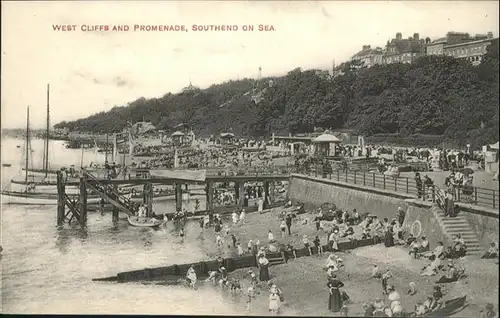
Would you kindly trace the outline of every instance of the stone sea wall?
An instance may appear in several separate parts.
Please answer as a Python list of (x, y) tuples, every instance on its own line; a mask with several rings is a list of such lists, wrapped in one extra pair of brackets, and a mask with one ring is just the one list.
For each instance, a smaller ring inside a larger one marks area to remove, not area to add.
[[(408, 211), (404, 225), (413, 228), (413, 233), (427, 236), (434, 247), (438, 241), (442, 241), (446, 244), (448, 240), (439, 225), (432, 210), (438, 208), (406, 202), (405, 199), (417, 199), (412, 195), (358, 185), (349, 184), (337, 181), (294, 174), (290, 179), (288, 195), (292, 201), (298, 201), (305, 204), (306, 209), (316, 208), (325, 203), (334, 203), (339, 209), (351, 211), (356, 208), (360, 214), (367, 213), (377, 215), (379, 219), (387, 218), (391, 219), (396, 217), (398, 206)], [(484, 245), (495, 237), (498, 242), (498, 214), (484, 212), (482, 207), (467, 207), (461, 204), (461, 212), (468, 220), (473, 230)]]

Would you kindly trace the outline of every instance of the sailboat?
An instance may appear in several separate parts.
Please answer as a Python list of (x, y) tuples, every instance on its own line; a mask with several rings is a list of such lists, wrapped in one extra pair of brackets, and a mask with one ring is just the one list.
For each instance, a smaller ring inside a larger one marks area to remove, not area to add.
[[(24, 189), (19, 191), (11, 190), (1, 190), (1, 202), (5, 205), (13, 204), (32, 205), (57, 205), (57, 194), (53, 193), (38, 193), (34, 192), (36, 186), (33, 181), (33, 176), (29, 172), (31, 149), (30, 128), (29, 105), (27, 111), (26, 137), (25, 140), (25, 156), (24, 183)], [(99, 199), (94, 199), (95, 203), (97, 203)], [(71, 195), (71, 190), (67, 192)]]

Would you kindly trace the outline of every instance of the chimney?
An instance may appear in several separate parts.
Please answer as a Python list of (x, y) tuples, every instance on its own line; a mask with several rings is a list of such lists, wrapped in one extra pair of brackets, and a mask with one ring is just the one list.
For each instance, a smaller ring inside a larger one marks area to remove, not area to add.
[(396, 32), (396, 40), (402, 40), (402, 33), (398, 32), (397, 34)]
[(493, 34), (491, 31), (487, 33), (487, 37), (488, 39), (492, 39), (493, 38)]
[(363, 50), (367, 50), (371, 48), (371, 45), (363, 45), (362, 48)]
[(414, 33), (413, 38), (415, 41), (419, 41), (419, 33)]

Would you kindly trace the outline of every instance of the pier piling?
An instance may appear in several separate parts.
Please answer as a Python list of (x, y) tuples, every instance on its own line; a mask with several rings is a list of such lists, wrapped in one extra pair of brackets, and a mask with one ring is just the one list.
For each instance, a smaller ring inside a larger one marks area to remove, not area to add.
[(119, 218), (119, 209), (113, 206), (112, 215), (112, 221), (113, 223), (118, 222)]
[(147, 215), (148, 217), (152, 216), (153, 208), (152, 209), (153, 199), (153, 187), (152, 183), (145, 183), (143, 187), (143, 201), (147, 208)]
[(80, 202), (80, 217), (79, 221), (81, 226), (84, 227), (86, 223), (87, 217), (87, 192), (86, 181), (84, 177), (80, 177), (79, 187), (80, 193), (79, 204)]
[(238, 204), (241, 208), (242, 207), (244, 206), (245, 196), (245, 183), (243, 182), (239, 182), (238, 187), (239, 188), (238, 195)]
[(180, 184), (175, 184), (175, 191), (176, 209), (177, 211), (181, 211), (182, 209), (182, 185)]
[(57, 213), (57, 225), (63, 225), (65, 220), (65, 186), (64, 181), (62, 175), (60, 171), (58, 171), (57, 174), (57, 188), (58, 192)]
[(206, 210), (209, 211), (213, 211), (213, 183), (209, 181), (207, 182), (206, 191)]

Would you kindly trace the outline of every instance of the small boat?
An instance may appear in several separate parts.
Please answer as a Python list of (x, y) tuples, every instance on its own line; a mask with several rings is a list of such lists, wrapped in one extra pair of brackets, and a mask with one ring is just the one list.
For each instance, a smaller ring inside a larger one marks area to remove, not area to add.
[(421, 317), (447, 317), (453, 314), (459, 309), (465, 306), (466, 302), (466, 296), (456, 298), (445, 302), (444, 306), (441, 308), (437, 310), (427, 313)]
[(2, 163), (2, 167), (11, 167), (11, 164), (4, 163), (3, 165)]
[[(158, 228), (161, 224), (162, 226), (163, 222), (153, 218), (143, 217), (129, 216), (127, 217), (128, 223), (132, 226), (136, 227), (149, 228)], [(154, 219), (154, 223), (150, 221)]]

